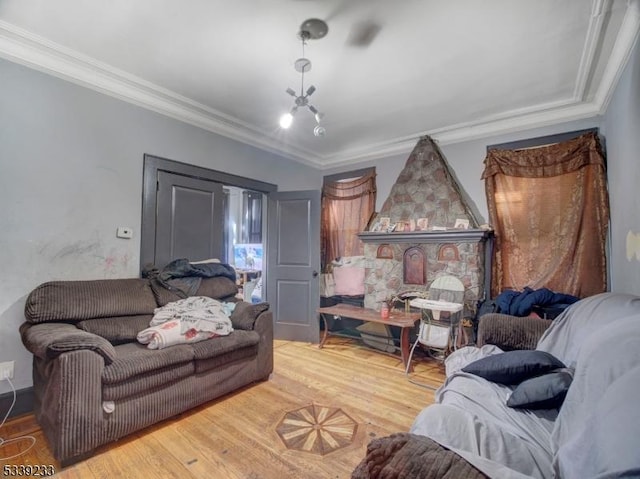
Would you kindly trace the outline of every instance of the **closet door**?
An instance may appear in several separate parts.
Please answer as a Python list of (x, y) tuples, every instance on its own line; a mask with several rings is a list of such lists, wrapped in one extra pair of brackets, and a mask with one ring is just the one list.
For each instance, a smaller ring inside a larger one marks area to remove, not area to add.
[(160, 268), (176, 258), (187, 258), (192, 261), (199, 261), (212, 258), (224, 259), (223, 243), (224, 229), (224, 196), (222, 184), (213, 181), (195, 178), (158, 170), (156, 233), (156, 246), (153, 264)]

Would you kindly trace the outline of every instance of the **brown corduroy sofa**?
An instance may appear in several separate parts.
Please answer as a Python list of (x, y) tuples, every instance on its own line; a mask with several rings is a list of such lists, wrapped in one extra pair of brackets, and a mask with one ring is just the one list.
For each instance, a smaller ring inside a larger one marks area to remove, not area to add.
[[(181, 344), (154, 351), (137, 342), (136, 333), (148, 327), (155, 308), (180, 298), (151, 279), (129, 279), (85, 281), (55, 281), (42, 284), (32, 291), (26, 300), (25, 311), (26, 322), (20, 328), (23, 344), (34, 355), (33, 372), (36, 417), (46, 436), (56, 459), (64, 466), (90, 456), (97, 447), (180, 413), (256, 381), (267, 380), (273, 369), (273, 333), (272, 314), (267, 303), (254, 304), (238, 301), (231, 317), (234, 331), (230, 335), (190, 344)], [(236, 283), (225, 277), (203, 278), (196, 294), (232, 302), (237, 290)]]

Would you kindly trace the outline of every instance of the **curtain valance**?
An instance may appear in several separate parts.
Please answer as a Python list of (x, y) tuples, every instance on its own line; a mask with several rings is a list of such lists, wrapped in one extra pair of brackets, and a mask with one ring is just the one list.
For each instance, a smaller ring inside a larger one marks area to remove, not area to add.
[(594, 131), (568, 141), (556, 144), (529, 149), (513, 150), (507, 150), (493, 149), (488, 151), (484, 162), (485, 168), (482, 176), (482, 180), (498, 174), (515, 177), (540, 178), (557, 176), (577, 171), (587, 165), (596, 165), (605, 168), (605, 162), (598, 136)]

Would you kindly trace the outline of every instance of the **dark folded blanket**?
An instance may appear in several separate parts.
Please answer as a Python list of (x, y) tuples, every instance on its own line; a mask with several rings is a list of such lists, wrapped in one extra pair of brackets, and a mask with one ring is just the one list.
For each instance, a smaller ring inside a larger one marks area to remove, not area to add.
[(498, 312), (515, 316), (528, 316), (532, 311), (534, 306), (545, 306), (549, 307), (562, 305), (565, 306), (576, 302), (580, 299), (575, 296), (552, 291), (546, 288), (542, 288), (534, 290), (526, 286), (523, 291), (508, 290), (501, 293), (496, 297), (495, 301), (498, 307)]
[(142, 276), (150, 279), (152, 283), (156, 282), (184, 299), (184, 298), (195, 295), (201, 283), (202, 278), (225, 277), (235, 282), (236, 278), (236, 272), (230, 265), (222, 263), (208, 263), (194, 264), (190, 263), (188, 259), (176, 259), (159, 270), (152, 265), (146, 265), (142, 272)]
[(351, 479), (457, 479), (461, 478), (470, 479), (487, 479), (485, 475), (461, 457), (427, 437), (406, 433), (397, 433), (386, 437), (375, 439), (368, 444), (366, 456), (352, 473)]

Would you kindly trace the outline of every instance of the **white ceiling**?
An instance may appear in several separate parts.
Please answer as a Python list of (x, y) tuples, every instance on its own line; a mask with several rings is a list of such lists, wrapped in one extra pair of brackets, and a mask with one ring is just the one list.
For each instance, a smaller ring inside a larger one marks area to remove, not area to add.
[[(326, 168), (411, 150), (420, 135), (429, 134), (444, 144), (602, 114), (640, 30), (640, 0), (184, 0), (0, 0), (0, 56), (47, 72), (181, 120), (321, 168)], [(314, 66), (305, 77), (305, 90), (310, 83), (318, 87), (311, 100), (325, 115), (326, 137), (313, 136), (314, 118), (308, 111), (299, 111), (290, 131), (278, 128), (278, 117), (293, 106), (293, 98), (284, 92), (288, 86), (300, 92), (300, 76), (292, 65), (303, 52), (297, 35), (301, 22), (313, 17), (325, 20), (330, 28), (326, 38), (309, 41), (305, 53)], [(367, 45), (355, 45), (352, 37), (373, 26), (378, 31)]]

